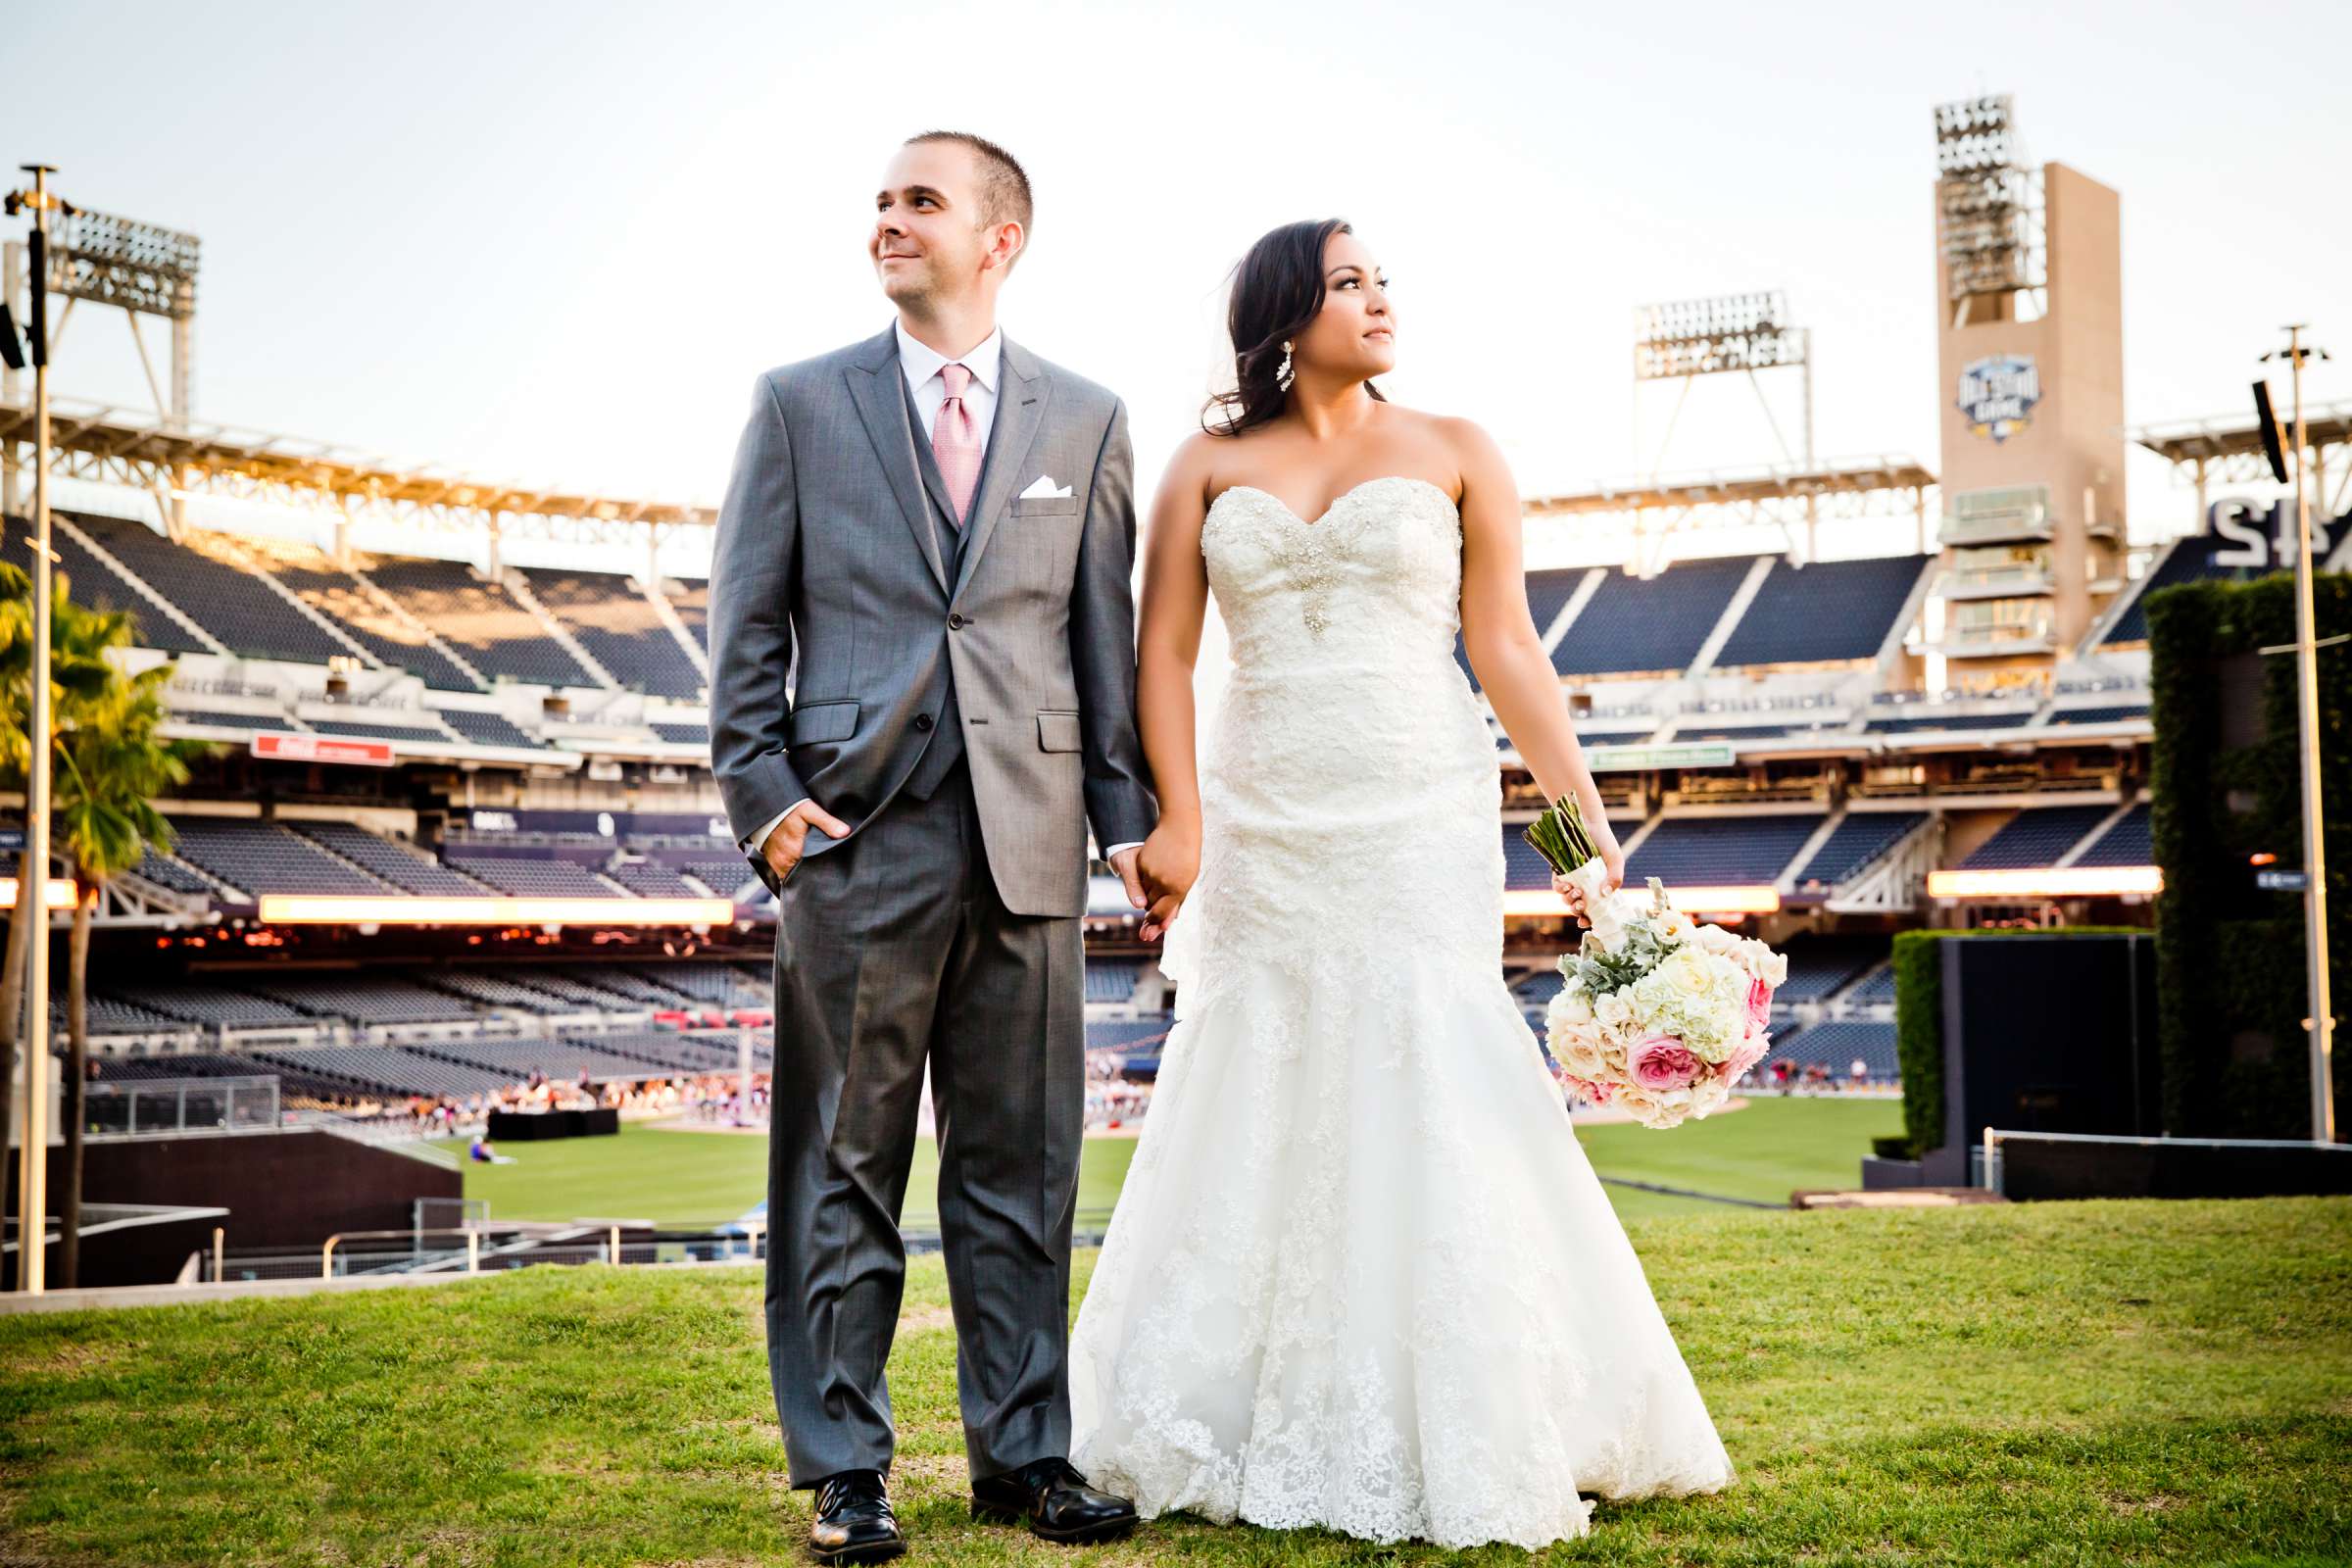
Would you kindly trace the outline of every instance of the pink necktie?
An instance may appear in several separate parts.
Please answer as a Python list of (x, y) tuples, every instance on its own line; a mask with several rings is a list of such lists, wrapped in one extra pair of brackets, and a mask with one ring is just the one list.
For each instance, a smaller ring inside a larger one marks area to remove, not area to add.
[(936, 419), (932, 437), (932, 451), (955, 507), (956, 524), (960, 527), (968, 515), (982, 461), (982, 451), (975, 423), (963, 399), (973, 375), (970, 369), (959, 363), (949, 363), (940, 371), (947, 393)]

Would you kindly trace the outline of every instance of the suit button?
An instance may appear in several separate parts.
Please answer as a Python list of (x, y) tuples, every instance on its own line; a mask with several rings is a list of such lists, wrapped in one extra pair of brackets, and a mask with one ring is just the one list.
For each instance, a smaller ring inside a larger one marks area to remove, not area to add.
[(960, 629), (965, 623), (964, 618), (958, 613), (951, 613), (948, 619), (948, 623), (951, 629)]
[(919, 732), (928, 732), (933, 726), (933, 721), (930, 715), (926, 713), (918, 713), (913, 720), (913, 727)]

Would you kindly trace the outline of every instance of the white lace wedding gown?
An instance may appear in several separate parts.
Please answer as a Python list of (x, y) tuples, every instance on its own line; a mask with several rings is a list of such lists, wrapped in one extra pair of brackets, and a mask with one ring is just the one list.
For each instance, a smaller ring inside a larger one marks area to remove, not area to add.
[(1179, 999), (1153, 1100), (1072, 1339), (1073, 1461), (1099, 1487), (1133, 1496), (1146, 1518), (1173, 1509), (1277, 1527), (1323, 1526), (1383, 1543), (1414, 1537), (1453, 1548), (1503, 1541), (1532, 1549), (1589, 1529), (1592, 1494), (1610, 1498), (1717, 1490), (1731, 1481), (1730, 1461), (1500, 971), (1499, 779), (1493, 742), (1451, 651), (1458, 621), (1461, 529), (1451, 499), (1427, 481), (1393, 476), (1357, 486), (1310, 524), (1270, 494), (1243, 486), (1219, 495), (1201, 528), (1207, 572), (1230, 633), (1234, 670), (1202, 759), (1202, 870), (1162, 957)]

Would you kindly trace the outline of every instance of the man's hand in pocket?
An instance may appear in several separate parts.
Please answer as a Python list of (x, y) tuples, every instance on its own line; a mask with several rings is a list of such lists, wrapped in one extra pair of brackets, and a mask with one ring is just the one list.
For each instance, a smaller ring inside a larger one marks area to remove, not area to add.
[(848, 837), (851, 830), (847, 825), (809, 801), (803, 801), (794, 807), (773, 828), (761, 847), (762, 858), (776, 877), (779, 887), (788, 878), (803, 857), (808, 833), (811, 826), (836, 840)]

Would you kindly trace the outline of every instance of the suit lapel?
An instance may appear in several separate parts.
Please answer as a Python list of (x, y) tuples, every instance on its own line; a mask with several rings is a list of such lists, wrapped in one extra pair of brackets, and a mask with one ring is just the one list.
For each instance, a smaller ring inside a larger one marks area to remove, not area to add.
[(844, 369), (844, 379), (896, 500), (935, 580), (945, 592), (950, 581), (933, 519), (929, 514), (918, 473), (914, 443), (902, 386), (894, 327), (869, 342), (861, 358)]
[(968, 582), (1011, 498), (1012, 488), (1038, 433), (1050, 402), (1051, 382), (1037, 362), (1008, 338), (1002, 340), (1002, 386), (980, 485), (967, 526), (970, 535), (963, 545), (956, 592)]

